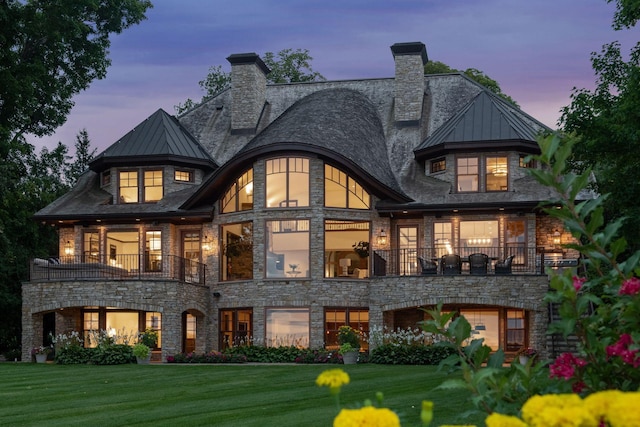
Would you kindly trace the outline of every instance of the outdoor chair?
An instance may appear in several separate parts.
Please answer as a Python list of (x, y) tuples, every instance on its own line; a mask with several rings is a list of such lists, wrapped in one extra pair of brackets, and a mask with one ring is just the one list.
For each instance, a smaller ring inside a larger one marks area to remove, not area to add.
[(468, 256), (469, 263), (469, 268), (470, 274), (474, 274), (487, 275), (487, 269), (489, 258), (486, 254), (479, 253), (475, 253)]
[(515, 255), (510, 255), (510, 256), (505, 259), (506, 260), (496, 262), (494, 266), (494, 271), (496, 275), (512, 274), (512, 264), (513, 260), (515, 257)]
[(460, 256), (455, 254), (450, 254), (442, 256), (442, 271), (444, 275), (452, 275), (461, 274), (462, 264)]
[(438, 267), (435, 261), (427, 260), (421, 257), (417, 257), (420, 264), (421, 270), (421, 274), (424, 275), (428, 275), (437, 274), (438, 268)]

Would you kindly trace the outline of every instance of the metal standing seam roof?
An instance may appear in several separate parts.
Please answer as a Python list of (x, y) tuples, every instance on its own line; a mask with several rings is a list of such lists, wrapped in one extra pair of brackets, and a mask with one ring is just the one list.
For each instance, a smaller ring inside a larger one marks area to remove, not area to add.
[(187, 130), (183, 128), (177, 120), (162, 109), (158, 110), (109, 147), (91, 162), (92, 169), (100, 163), (108, 162), (112, 159), (151, 157), (171, 157), (194, 160), (198, 163), (208, 163), (213, 167), (217, 166), (212, 158)]
[(504, 104), (498, 97), (483, 90), (476, 96), (462, 109), (448, 121), (438, 129), (416, 148), (416, 153), (426, 149), (438, 146), (445, 143), (492, 141), (535, 141), (538, 131), (521, 119)]

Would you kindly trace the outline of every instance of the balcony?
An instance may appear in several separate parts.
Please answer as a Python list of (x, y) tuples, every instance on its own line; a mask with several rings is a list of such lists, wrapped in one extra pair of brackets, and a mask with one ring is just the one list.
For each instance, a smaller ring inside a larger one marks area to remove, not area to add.
[(205, 285), (205, 264), (188, 259), (172, 255), (166, 255), (159, 257), (152, 257), (136, 254), (134, 255), (119, 255), (111, 256), (106, 261), (97, 256), (87, 255), (53, 257), (46, 259), (36, 258), (30, 262), (30, 281), (60, 281), (91, 279), (124, 280), (145, 280), (164, 279), (175, 280), (187, 283)]
[[(443, 256), (448, 252), (443, 248), (433, 248), (377, 250), (373, 254), (373, 276), (410, 276), (456, 274), (477, 274), (481, 275), (512, 274), (546, 275), (546, 268), (560, 269), (577, 267), (579, 259), (573, 258), (565, 258), (561, 252), (546, 252), (544, 248), (534, 247), (515, 246), (510, 248), (495, 247), (451, 248), (450, 253), (459, 255), (460, 259), (459, 269), (449, 269), (444, 264)], [(483, 254), (487, 256), (486, 270), (471, 265), (469, 255), (473, 254)], [(496, 269), (496, 264), (504, 262), (508, 257), (512, 257), (511, 266), (499, 265)]]

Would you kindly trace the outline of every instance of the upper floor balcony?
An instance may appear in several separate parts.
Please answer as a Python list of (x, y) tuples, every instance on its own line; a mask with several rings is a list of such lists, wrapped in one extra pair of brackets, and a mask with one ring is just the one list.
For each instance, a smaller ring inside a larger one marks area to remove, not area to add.
[(175, 280), (187, 283), (205, 285), (206, 265), (193, 260), (172, 255), (154, 256), (142, 255), (137, 254), (133, 255), (122, 254), (110, 256), (105, 260), (97, 256), (87, 255), (68, 255), (46, 259), (36, 258), (30, 263), (30, 281), (99, 279), (114, 280), (145, 280), (164, 279)]
[(484, 275), (494, 275), (522, 274), (545, 275), (547, 268), (557, 269), (574, 267), (578, 266), (578, 259), (566, 257), (562, 252), (550, 252), (540, 247), (511, 246), (507, 248), (499, 247), (449, 247), (379, 250), (373, 252), (373, 276), (380, 276), (456, 275), (461, 274)]

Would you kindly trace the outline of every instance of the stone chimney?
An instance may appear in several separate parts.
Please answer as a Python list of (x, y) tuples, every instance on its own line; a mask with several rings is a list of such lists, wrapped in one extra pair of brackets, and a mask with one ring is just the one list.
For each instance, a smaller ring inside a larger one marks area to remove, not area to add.
[(242, 54), (232, 54), (227, 59), (231, 64), (231, 95), (232, 99), (231, 116), (231, 130), (232, 134), (255, 134), (261, 114), (263, 110), (266, 99), (266, 77), (270, 70), (256, 53), (244, 53)]
[(395, 66), (394, 117), (396, 124), (404, 126), (413, 126), (418, 124), (422, 116), (423, 99), (425, 90), (424, 67), (428, 60), (425, 44), (418, 42), (411, 42), (409, 43), (396, 43), (390, 47), (394, 56)]

